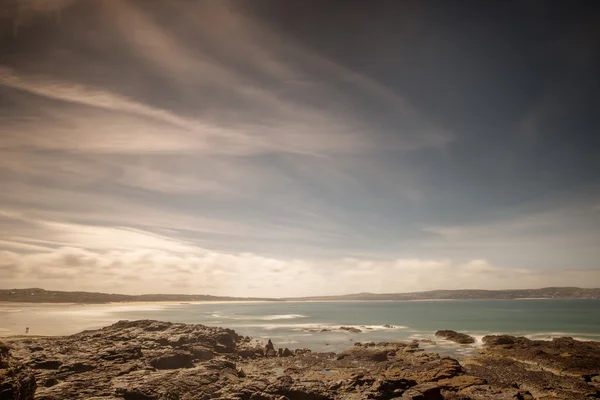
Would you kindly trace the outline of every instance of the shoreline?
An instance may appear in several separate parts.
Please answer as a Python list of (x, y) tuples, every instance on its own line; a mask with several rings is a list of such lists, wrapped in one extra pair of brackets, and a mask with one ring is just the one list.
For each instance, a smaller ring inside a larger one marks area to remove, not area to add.
[[(594, 365), (600, 365), (600, 342), (582, 342), (566, 338), (549, 341), (537, 341), (506, 335), (488, 335), (483, 338), (484, 346), (462, 360), (433, 352), (424, 346), (428, 341), (402, 341), (358, 343), (348, 344), (342, 352), (316, 352), (306, 348), (289, 349), (280, 337), (261, 343), (225, 328), (151, 320), (119, 321), (99, 329), (83, 331), (72, 336), (36, 337), (22, 335), (6, 340), (8, 347), (0, 344), (0, 351), (9, 352), (10, 382), (15, 389), (30, 388), (30, 398), (87, 398), (138, 399), (191, 398), (287, 400), (292, 399), (348, 400), (401, 398), (406, 399), (499, 399), (531, 399), (535, 398), (584, 400), (594, 396), (600, 388), (600, 382)], [(435, 335), (452, 335), (465, 339), (460, 332), (444, 331)]]
[[(404, 319), (403, 315), (410, 316), (414, 310), (454, 309), (454, 304), (470, 304), (466, 302), (432, 302), (439, 305), (423, 307), (417, 305), (431, 303), (431, 301), (386, 301), (376, 302), (365, 310), (380, 310), (379, 304), (407, 304), (404, 312), (394, 313), (395, 306), (381, 306), (392, 311), (374, 319), (354, 313), (352, 319), (335, 317), (336, 312), (346, 312), (349, 308), (343, 305), (334, 307), (308, 306), (308, 304), (367, 304), (373, 301), (359, 302), (350, 301), (338, 302), (288, 302), (262, 307), (272, 303), (260, 301), (226, 302), (207, 301), (185, 302), (174, 301), (144, 302), (117, 302), (97, 304), (62, 303), (32, 303), (0, 302), (0, 338), (24, 334), (26, 327), (30, 327), (31, 334), (55, 337), (74, 334), (80, 330), (97, 328), (122, 320), (154, 319), (203, 324), (210, 326), (227, 326), (255, 337), (265, 337), (270, 335), (290, 336), (292, 340), (307, 346), (317, 346), (322, 349), (325, 343), (331, 343), (332, 347), (340, 348), (348, 340), (364, 341), (375, 340), (411, 340), (415, 338), (432, 338), (434, 330), (446, 327), (463, 331), (477, 337), (504, 332), (508, 334), (546, 341), (558, 337), (568, 336), (583, 341), (600, 341), (600, 326), (596, 323), (580, 326), (578, 330), (569, 331), (570, 326), (563, 324), (514, 324), (498, 326), (494, 321), (483, 320), (479, 323), (461, 324), (444, 318), (443, 323), (433, 325), (421, 319)], [(336, 326), (350, 326), (363, 332), (342, 335), (336, 331)], [(328, 318), (320, 314), (325, 309), (332, 313)], [(479, 308), (486, 307), (486, 302), (481, 302)], [(415, 303), (415, 307), (407, 306)], [(465, 309), (468, 314), (470, 307)], [(293, 318), (299, 315), (303, 318)]]
[(490, 301), (533, 301), (546, 300), (550, 301), (554, 300), (559, 301), (571, 300), (586, 301), (590, 300), (595, 301), (600, 300), (600, 298), (550, 298), (546, 297), (532, 298), (525, 297), (523, 298), (492, 298), (470, 299), (372, 299), (367, 300), (363, 299), (349, 300), (295, 300), (291, 299), (249, 300), (195, 300), (167, 301), (163, 300), (149, 301), (118, 301), (96, 302), (37, 302), (33, 301), (29, 302), (17, 301), (0, 301), (0, 306), (9, 305), (42, 305), (46, 306), (57, 305), (98, 306), (105, 305), (117, 305), (128, 304), (132, 305), (147, 304), (174, 305), (197, 304), (227, 304), (264, 303), (268, 304), (277, 303), (393, 303), (397, 302), (401, 303), (408, 302), (467, 302)]

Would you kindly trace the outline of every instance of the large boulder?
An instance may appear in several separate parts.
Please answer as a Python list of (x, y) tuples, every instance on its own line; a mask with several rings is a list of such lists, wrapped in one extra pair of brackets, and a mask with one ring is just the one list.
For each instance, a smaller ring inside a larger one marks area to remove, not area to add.
[(435, 334), (435, 336), (461, 344), (470, 344), (475, 343), (475, 338), (469, 335), (451, 330), (438, 330)]
[(363, 348), (355, 346), (338, 354), (336, 359), (339, 360), (349, 359), (379, 362), (388, 361), (388, 355), (393, 350), (384, 348)]
[(482, 338), (482, 342), (487, 346), (506, 345), (511, 345), (515, 343), (515, 339), (513, 336), (505, 335), (487, 335)]

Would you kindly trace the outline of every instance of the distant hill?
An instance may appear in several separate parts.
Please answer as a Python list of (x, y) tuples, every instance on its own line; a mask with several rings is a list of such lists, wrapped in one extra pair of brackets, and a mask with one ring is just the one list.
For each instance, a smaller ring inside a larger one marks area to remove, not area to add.
[(202, 301), (370, 301), (393, 300), (473, 300), (496, 299), (533, 299), (537, 298), (550, 299), (600, 299), (600, 289), (588, 289), (573, 287), (548, 287), (550, 288), (514, 290), (438, 290), (422, 292), (378, 294), (372, 293), (363, 293), (334, 296), (321, 296), (290, 298), (264, 298), (230, 297), (203, 295), (157, 294), (134, 295), (113, 294), (90, 292), (77, 292), (51, 291), (37, 288), (0, 290), (0, 302), (56, 303), (79, 303), (94, 304), (114, 302), (151, 302), (172, 301), (179, 302)]
[(472, 300), (495, 299), (533, 299), (537, 298), (552, 299), (600, 299), (600, 288), (588, 289), (573, 287), (550, 287), (538, 289), (506, 290), (437, 290), (421, 292), (380, 294), (370, 293), (363, 293), (334, 296), (321, 296), (298, 298), (292, 300), (322, 301), (341, 300), (359, 300), (363, 301), (374, 300)]
[(78, 292), (52, 291), (36, 288), (28, 289), (16, 289), (0, 290), (0, 301), (38, 303), (79, 303), (94, 304), (114, 302), (150, 302), (173, 301), (183, 302), (196, 301), (235, 301), (258, 300), (274, 300), (269, 299), (234, 297), (227, 297), (204, 295), (157, 294), (132, 295), (100, 293), (94, 292)]

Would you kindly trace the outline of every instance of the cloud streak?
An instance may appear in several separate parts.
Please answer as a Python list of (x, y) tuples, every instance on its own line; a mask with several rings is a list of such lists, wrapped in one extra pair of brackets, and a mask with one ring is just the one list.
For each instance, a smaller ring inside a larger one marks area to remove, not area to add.
[[(452, 30), (431, 21), (426, 10), (411, 10), (418, 23), (397, 28), (385, 25), (345, 23), (343, 44), (321, 5), (308, 4), (317, 24), (298, 23), (302, 16), (267, 16), (258, 5), (241, 1), (147, 2), (120, 0), (89, 2), (23, 0), (2, 17), (12, 29), (0, 29), (0, 117), (0, 213), (3, 271), (11, 277), (3, 285), (101, 289), (103, 285), (129, 292), (158, 290), (173, 292), (283, 296), (292, 285), (299, 295), (370, 291), (411, 291), (437, 288), (538, 286), (564, 282), (600, 285), (596, 272), (600, 255), (593, 245), (598, 237), (597, 186), (576, 163), (557, 168), (538, 156), (570, 160), (553, 141), (560, 134), (554, 109), (566, 110), (551, 90), (539, 90), (527, 101), (506, 94), (521, 93), (497, 73), (498, 84), (480, 80), (491, 72), (477, 68), (480, 50)], [(588, 154), (573, 145), (573, 154)], [(340, 287), (326, 286), (335, 278)], [(552, 98), (550, 109), (541, 99)]]

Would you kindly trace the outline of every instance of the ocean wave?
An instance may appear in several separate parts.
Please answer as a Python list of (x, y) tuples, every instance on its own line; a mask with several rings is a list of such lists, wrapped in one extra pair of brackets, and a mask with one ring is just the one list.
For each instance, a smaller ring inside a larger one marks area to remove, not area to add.
[(277, 340), (277, 342), (275, 342), (279, 345), (283, 345), (298, 344), (298, 341), (292, 340)]
[(217, 312), (211, 313), (211, 317), (216, 318), (222, 319), (237, 320), (262, 320), (266, 321), (279, 320), (297, 319), (304, 318), (308, 318), (308, 315), (298, 314), (278, 314), (257, 316), (247, 315), (235, 315), (237, 314), (224, 315)]
[(600, 334), (596, 333), (587, 333), (565, 332), (536, 332), (522, 335), (527, 338), (533, 340), (551, 340), (556, 338), (565, 337), (571, 337), (576, 340), (584, 341), (597, 340), (600, 338)]
[(361, 333), (369, 333), (377, 331), (389, 331), (406, 329), (409, 327), (398, 325), (399, 326), (371, 325), (352, 325), (346, 324), (342, 325), (329, 323), (267, 323), (263, 324), (250, 324), (236, 325), (240, 327), (246, 327), (261, 328), (265, 330), (276, 330), (281, 329), (290, 330), (298, 332), (309, 332), (313, 333), (326, 332), (346, 334), (351, 333), (350, 331), (339, 329), (343, 327), (360, 329)]
[(357, 329), (361, 331), (361, 333), (367, 333), (377, 331), (384, 331), (399, 330), (408, 329), (408, 326), (396, 325), (344, 325), (333, 325), (328, 328), (341, 332), (352, 333), (348, 331), (341, 329), (343, 327)]
[[(462, 331), (462, 332), (471, 336), (475, 339), (475, 343), (471, 344), (472, 347), (478, 348), (483, 346), (483, 337), (491, 335), (509, 335), (517, 337), (524, 337), (533, 340), (551, 340), (562, 337), (571, 337), (576, 340), (583, 341), (589, 341), (598, 340), (600, 337), (600, 333), (586, 333), (564, 332), (482, 332), (480, 331), (476, 332)], [(417, 333), (409, 336), (409, 338), (418, 340), (423, 339), (430, 339), (436, 342), (438, 346), (449, 347), (462, 347), (462, 345), (449, 340), (437, 337), (433, 334), (423, 333)]]
[(283, 314), (279, 315), (268, 315), (261, 317), (255, 319), (264, 320), (278, 320), (291, 319), (308, 318), (308, 316), (300, 314)]

